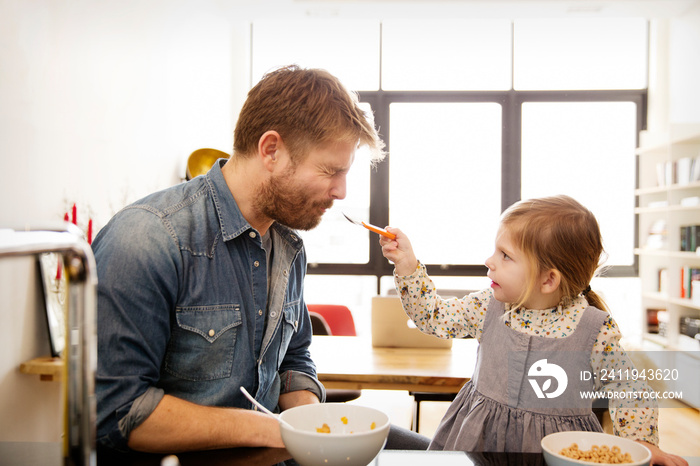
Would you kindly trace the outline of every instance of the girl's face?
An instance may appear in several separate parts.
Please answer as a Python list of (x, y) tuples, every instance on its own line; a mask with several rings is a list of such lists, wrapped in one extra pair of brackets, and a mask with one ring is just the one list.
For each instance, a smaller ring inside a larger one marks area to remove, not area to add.
[(492, 281), (491, 286), (496, 300), (506, 303), (513, 303), (518, 302), (520, 298), (525, 292), (528, 285), (528, 266), (527, 261), (521, 250), (514, 245), (506, 228), (501, 224), (497, 233), (494, 254), (485, 261), (485, 264), (489, 270), (487, 275)]

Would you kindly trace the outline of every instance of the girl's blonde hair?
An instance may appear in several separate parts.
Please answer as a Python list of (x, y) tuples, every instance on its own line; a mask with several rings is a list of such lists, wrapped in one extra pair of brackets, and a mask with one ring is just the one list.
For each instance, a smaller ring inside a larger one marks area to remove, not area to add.
[(602, 297), (590, 290), (590, 283), (601, 265), (604, 255), (601, 233), (595, 216), (586, 208), (569, 196), (557, 196), (519, 201), (510, 207), (501, 215), (501, 224), (508, 232), (513, 242), (521, 251), (529, 262), (530, 282), (523, 295), (514, 306), (519, 307), (529, 298), (541, 273), (551, 269), (557, 269), (561, 275), (560, 287), (564, 304), (583, 294), (591, 306), (609, 311)]

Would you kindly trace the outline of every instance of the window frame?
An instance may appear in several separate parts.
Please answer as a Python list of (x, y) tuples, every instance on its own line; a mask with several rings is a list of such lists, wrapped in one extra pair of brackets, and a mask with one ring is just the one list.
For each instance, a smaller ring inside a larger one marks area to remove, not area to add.
[[(374, 120), (386, 144), (387, 158), (372, 170), (370, 177), (370, 192), (369, 223), (382, 226), (389, 223), (389, 177), (391, 161), (389, 108), (392, 103), (471, 103), (493, 102), (501, 105), (503, 128), (502, 136), (501, 211), (520, 200), (521, 193), (522, 121), (522, 104), (528, 102), (633, 102), (636, 106), (637, 147), (639, 142), (639, 133), (646, 128), (646, 121), (648, 94), (647, 89), (617, 90), (534, 91), (510, 90), (504, 91), (359, 91), (360, 101), (369, 103), (374, 113)], [(347, 275), (368, 275), (377, 277), (377, 289), (379, 293), (381, 277), (393, 275), (393, 266), (382, 255), (376, 235), (369, 235), (369, 261), (364, 264), (330, 263), (309, 263), (308, 274)], [(487, 269), (483, 264), (425, 264), (429, 274), (437, 276), (485, 276)], [(632, 266), (611, 266), (606, 271), (606, 277), (638, 277), (638, 256), (635, 254)], [(634, 248), (638, 247), (638, 215), (634, 213)], [(638, 174), (639, 166), (638, 158), (635, 162), (636, 187), (638, 187)]]

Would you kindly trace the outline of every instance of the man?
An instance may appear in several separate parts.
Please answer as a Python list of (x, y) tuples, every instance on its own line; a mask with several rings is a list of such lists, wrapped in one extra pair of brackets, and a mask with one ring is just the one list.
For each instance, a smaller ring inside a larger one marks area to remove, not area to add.
[(249, 93), (235, 127), (233, 156), (217, 162), (207, 174), (149, 196), (123, 209), (99, 232), (93, 244), (98, 274), (98, 363), (96, 391), (98, 411), (97, 445), (113, 449), (166, 452), (245, 446), (283, 447), (277, 421), (254, 410), (239, 390), (242, 385), (270, 410), (284, 410), (297, 405), (322, 402), (326, 395), (308, 351), (312, 330), (303, 295), (306, 258), (302, 242), (293, 229), (312, 229), (335, 200), (345, 198), (347, 174), (358, 146), (366, 144), (380, 161), (383, 144), (355, 98), (328, 72), (287, 67), (267, 74)]

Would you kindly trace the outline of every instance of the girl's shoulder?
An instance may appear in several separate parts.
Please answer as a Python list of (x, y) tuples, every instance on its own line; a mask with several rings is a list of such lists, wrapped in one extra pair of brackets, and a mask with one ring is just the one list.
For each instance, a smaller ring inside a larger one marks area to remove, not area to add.
[(597, 340), (604, 343), (605, 346), (612, 341), (620, 339), (622, 335), (619, 327), (609, 311), (597, 308), (588, 304), (584, 310), (584, 315), (582, 318), (586, 315), (591, 323), (591, 330), (597, 333)]
[(584, 313), (588, 312), (587, 313), (602, 323), (601, 325), (606, 325), (610, 328), (616, 328), (617, 326), (610, 312), (588, 304), (583, 297), (578, 299), (583, 299), (587, 306), (584, 309)]

